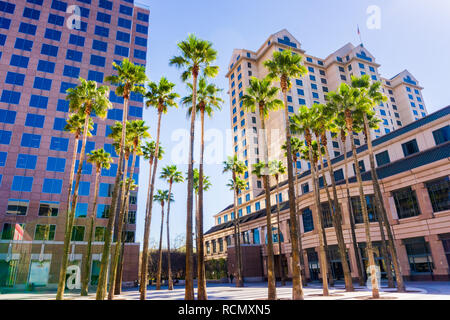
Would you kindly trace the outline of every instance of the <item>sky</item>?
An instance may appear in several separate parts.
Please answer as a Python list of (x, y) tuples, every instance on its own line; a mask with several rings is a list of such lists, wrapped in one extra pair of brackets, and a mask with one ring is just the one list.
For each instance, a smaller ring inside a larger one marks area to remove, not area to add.
[[(170, 58), (179, 54), (177, 43), (186, 39), (190, 32), (202, 39), (211, 41), (218, 54), (216, 63), (220, 68), (219, 75), (212, 81), (223, 90), (222, 97), (225, 101), (221, 111), (215, 113), (211, 119), (206, 118), (206, 147), (209, 159), (205, 165), (205, 174), (209, 176), (213, 186), (204, 195), (204, 232), (214, 225), (213, 216), (233, 202), (233, 196), (226, 186), (231, 175), (222, 173), (222, 162), (231, 152), (231, 140), (226, 139), (226, 133), (230, 128), (230, 102), (227, 94), (228, 82), (225, 76), (233, 50), (243, 48), (256, 51), (271, 34), (286, 28), (301, 44), (308, 54), (323, 58), (350, 42), (357, 46), (360, 42), (357, 32), (358, 24), (365, 48), (375, 56), (377, 63), (381, 64), (379, 71), (383, 77), (391, 78), (405, 69), (409, 70), (424, 88), (423, 95), (429, 114), (450, 104), (450, 84), (448, 80), (450, 69), (450, 0), (318, 0), (314, 1), (306, 0), (186, 0), (135, 0), (150, 8), (149, 45), (147, 59), (147, 73), (150, 80), (157, 82), (163, 75), (176, 85), (175, 91), (182, 97), (187, 95), (186, 85), (180, 80), (181, 71), (169, 65)], [(184, 174), (187, 170), (186, 157), (188, 145), (187, 135), (190, 125), (185, 106), (180, 105), (178, 109), (171, 110), (162, 118), (161, 143), (165, 150), (165, 156), (158, 166), (158, 175), (162, 167), (175, 163)], [(175, 202), (171, 205), (170, 232), (172, 239), (183, 237), (186, 232), (186, 218), (187, 184), (174, 185), (173, 190)], [(140, 169), (136, 241), (142, 243), (149, 170), (149, 164), (141, 161)], [(161, 207), (156, 202), (153, 207), (150, 237), (151, 246), (155, 246), (159, 240), (161, 217)], [(143, 116), (153, 137), (156, 138), (157, 113), (151, 109), (146, 109)], [(156, 178), (156, 189), (168, 189), (168, 184)], [(199, 140), (196, 140), (194, 154), (198, 164)], [(196, 136), (199, 137), (199, 124), (196, 123)]]

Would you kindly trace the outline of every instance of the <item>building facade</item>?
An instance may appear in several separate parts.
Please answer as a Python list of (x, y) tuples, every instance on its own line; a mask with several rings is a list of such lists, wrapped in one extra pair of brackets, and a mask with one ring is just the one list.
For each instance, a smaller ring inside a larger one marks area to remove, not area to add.
[[(270, 36), (257, 51), (253, 51), (245, 49), (234, 49), (226, 76), (229, 80), (230, 119), (233, 136), (233, 148), (239, 159), (245, 162), (248, 167), (260, 160), (263, 154), (263, 149), (259, 117), (258, 113), (248, 112), (243, 109), (239, 99), (245, 92), (251, 77), (263, 78), (269, 73), (263, 65), (264, 61), (271, 59), (274, 51), (291, 50), (303, 57), (303, 62), (308, 71), (304, 77), (297, 79), (292, 79), (292, 86), (288, 94), (288, 104), (289, 113), (295, 114), (301, 105), (310, 106), (317, 103), (326, 103), (325, 96), (329, 91), (336, 90), (342, 82), (350, 82), (352, 76), (370, 75), (373, 81), (381, 81), (383, 86), (382, 91), (388, 98), (388, 102), (381, 105), (376, 108), (377, 115), (381, 120), (380, 128), (371, 132), (373, 139), (377, 138), (423, 117), (428, 114), (421, 92), (422, 88), (417, 80), (406, 70), (400, 73), (391, 79), (382, 78), (378, 71), (380, 65), (375, 61), (375, 57), (365, 48), (361, 45), (355, 47), (350, 42), (325, 58), (320, 58), (308, 54), (301, 47), (301, 43), (297, 40), (286, 29)], [(269, 118), (266, 122), (268, 142), (269, 159), (285, 160), (280, 147), (285, 142), (284, 119), (284, 110), (271, 112)], [(255, 177), (248, 172), (244, 177), (247, 181), (248, 188), (240, 201), (247, 202), (262, 191), (262, 180)], [(339, 138), (328, 136), (328, 147), (330, 155), (338, 156), (343, 153), (343, 147)], [(307, 161), (298, 161), (298, 166), (302, 168), (309, 168)], [(361, 145), (363, 135), (356, 135), (355, 145)], [(349, 141), (346, 149), (350, 149)], [(279, 87), (279, 82), (273, 84)]]
[[(128, 57), (132, 62), (145, 66), (148, 40), (149, 10), (128, 0), (21, 0), (17, 1), (0, 1), (0, 76), (2, 80), (0, 102), (0, 287), (22, 288), (29, 286), (55, 286), (58, 282), (65, 228), (70, 169), (74, 143), (74, 137), (63, 129), (69, 114), (66, 90), (79, 84), (79, 77), (106, 85), (104, 78), (115, 73), (112, 63)], [(109, 214), (109, 204), (117, 169), (118, 157), (114, 150), (111, 139), (107, 137), (116, 121), (122, 121), (123, 111), (123, 98), (115, 96), (115, 86), (110, 86), (110, 97), (113, 107), (108, 113), (106, 119), (101, 119), (93, 115), (94, 127), (91, 137), (87, 139), (86, 153), (102, 147), (113, 156), (114, 161), (110, 170), (101, 171), (98, 204), (95, 222), (91, 284), (95, 285), (98, 277), (104, 234)], [(94, 196), (94, 169), (91, 164), (84, 162), (71, 246), (70, 265), (81, 267), (84, 260), (87, 241), (88, 223)], [(137, 191), (130, 196), (129, 218), (126, 225), (127, 238), (125, 248), (124, 282), (137, 280), (138, 269), (139, 243), (135, 243)], [(132, 95), (128, 116), (129, 120), (142, 118), (143, 100), (142, 96)], [(134, 179), (138, 181), (139, 165), (138, 159)]]
[[(370, 74), (372, 79), (382, 82), (384, 94), (388, 97), (388, 102), (376, 107), (377, 115), (382, 121), (380, 129), (372, 132), (373, 144), (384, 202), (393, 231), (403, 274), (407, 279), (449, 280), (450, 259), (450, 106), (428, 116), (417, 79), (405, 70), (391, 79), (382, 78), (378, 73), (374, 57), (362, 46), (355, 47), (349, 43), (323, 60), (306, 54), (288, 31), (284, 30), (271, 36), (257, 52), (235, 49), (227, 76), (230, 81), (231, 121), (234, 134), (235, 154), (250, 167), (259, 160), (260, 148), (258, 142), (259, 120), (257, 114), (244, 111), (239, 104), (239, 96), (243, 94), (251, 76), (263, 77), (268, 73), (261, 63), (271, 57), (274, 50), (290, 49), (302, 55), (309, 73), (301, 79), (295, 79), (289, 94), (289, 112), (294, 113), (299, 105), (311, 105), (315, 103), (325, 103), (325, 94), (337, 88), (341, 82), (348, 82), (351, 75)], [(247, 190), (238, 197), (238, 214), (242, 231), (240, 237), (246, 253), (243, 257), (245, 278), (264, 278), (266, 274), (266, 226), (265, 197), (260, 180), (248, 173), (244, 176), (248, 183)], [(338, 198), (343, 214), (343, 229), (352, 276), (357, 279), (356, 254), (353, 249), (349, 213), (352, 208), (355, 217), (357, 245), (366, 266), (365, 236), (358, 190), (350, 151), (345, 163), (341, 142), (329, 137), (329, 148), (334, 170), (333, 174), (338, 185)], [(299, 169), (296, 185), (296, 203), (301, 235), (306, 276), (310, 280), (319, 280), (318, 244), (317, 229), (313, 216), (315, 210), (309, 164), (303, 161), (297, 165)], [(275, 189), (275, 181), (271, 181), (272, 223), (273, 227), (275, 259), (282, 259), (285, 270), (290, 276), (290, 258), (288, 186), (285, 179), (280, 185), (279, 194)], [(215, 224), (205, 235), (206, 259), (227, 258), (230, 272), (234, 271), (233, 222), (235, 215), (232, 204), (214, 216)], [(384, 263), (380, 248), (381, 234), (373, 209), (373, 188), (370, 177), (370, 166), (364, 136), (357, 135), (358, 159), (363, 173), (364, 187), (371, 223), (371, 235), (374, 242), (377, 262), (384, 277), (387, 267)], [(337, 280), (343, 277), (336, 237), (332, 223), (323, 181), (331, 181), (327, 171), (320, 179), (321, 204), (333, 275)], [(270, 158), (283, 159), (283, 155), (279, 150), (284, 141), (283, 111), (271, 112), (267, 126), (269, 139), (268, 146)], [(276, 224), (277, 199), (281, 208), (281, 225)], [(350, 199), (345, 184), (345, 166), (348, 170)], [(277, 243), (280, 239), (283, 251), (280, 254)], [(261, 260), (256, 262), (255, 251)], [(279, 240), (277, 235), (279, 227), (281, 235)]]

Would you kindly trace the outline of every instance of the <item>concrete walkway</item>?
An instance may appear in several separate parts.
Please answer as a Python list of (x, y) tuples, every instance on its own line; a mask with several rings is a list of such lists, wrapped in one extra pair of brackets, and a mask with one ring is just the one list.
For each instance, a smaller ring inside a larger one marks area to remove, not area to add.
[[(450, 282), (406, 282), (407, 293), (397, 293), (395, 289), (388, 288), (383, 283), (380, 295), (382, 300), (450, 300)], [(211, 300), (261, 300), (267, 298), (267, 287), (266, 283), (249, 283), (243, 288), (237, 288), (232, 284), (208, 284), (208, 298)], [(304, 289), (304, 295), (306, 300), (366, 300), (371, 298), (371, 291), (364, 287), (355, 286), (355, 292), (345, 292), (344, 286), (338, 284), (334, 287), (330, 287), (330, 296), (326, 297), (322, 297), (322, 289), (319, 283), (315, 284), (309, 284)], [(166, 287), (157, 292), (154, 287), (149, 287), (147, 295), (147, 299), (166, 300), (184, 300), (184, 287), (175, 287), (174, 291), (169, 291)], [(39, 293), (16, 293), (0, 294), (0, 300), (51, 300), (55, 299), (56, 292)], [(139, 300), (139, 292), (137, 288), (131, 289), (126, 289), (120, 296), (116, 296), (115, 300)], [(277, 295), (279, 299), (291, 299), (292, 293), (292, 284), (288, 283), (286, 287), (280, 287), (278, 282)], [(77, 293), (67, 293), (64, 297), (68, 300), (95, 300), (95, 292), (93, 292), (87, 297), (82, 297)]]

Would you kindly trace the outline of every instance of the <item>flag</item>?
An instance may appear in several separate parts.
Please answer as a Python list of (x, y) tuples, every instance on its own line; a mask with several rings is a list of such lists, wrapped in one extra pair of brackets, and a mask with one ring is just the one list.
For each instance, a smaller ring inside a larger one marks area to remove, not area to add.
[(361, 35), (359, 27), (359, 25), (357, 25), (357, 32), (359, 36)]
[(22, 226), (19, 224), (15, 224), (15, 228), (13, 240), (23, 240), (24, 231)]

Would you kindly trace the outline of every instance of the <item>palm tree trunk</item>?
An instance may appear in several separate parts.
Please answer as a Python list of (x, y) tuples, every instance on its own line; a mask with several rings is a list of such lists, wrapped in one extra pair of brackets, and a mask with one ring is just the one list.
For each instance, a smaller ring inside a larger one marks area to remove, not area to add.
[[(388, 236), (388, 247), (391, 254), (392, 260), (393, 265), (396, 276), (398, 292), (404, 292), (405, 288), (403, 280), (403, 277), (397, 254), (392, 231), (388, 218), (382, 195), (377, 173), (375, 167), (375, 162), (373, 149), (372, 142), (368, 126), (368, 122), (366, 114), (364, 114), (364, 124), (369, 154), (370, 163), (371, 167), (372, 181), (374, 186), (375, 199), (377, 207), (377, 211), (381, 219), (384, 223)], [(387, 273), (391, 275), (391, 265), (389, 262)], [(385, 256), (388, 256), (387, 252)]]
[(320, 269), (322, 278), (323, 286), (323, 296), (328, 296), (329, 294), (327, 274), (327, 254), (325, 250), (324, 235), (322, 222), (321, 215), (320, 199), (319, 190), (316, 181), (316, 175), (315, 166), (313, 160), (313, 156), (311, 142), (310, 138), (307, 138), (307, 143), (309, 150), (309, 161), (311, 165), (311, 175), (313, 187), (315, 204), (316, 208), (315, 213), (315, 219), (317, 228), (317, 232), (319, 241), (319, 255)]
[(197, 74), (198, 70), (194, 70), (193, 75), (192, 105), (191, 121), (190, 128), (190, 143), (189, 147), (188, 170), (187, 199), (186, 244), (186, 265), (185, 288), (185, 300), (194, 300), (195, 298), (194, 294), (193, 263), (193, 172), (194, 160), (193, 156), (195, 132), (195, 123), (197, 92)]
[(171, 260), (170, 241), (169, 226), (170, 206), (171, 201), (170, 200), (170, 196), (172, 193), (172, 182), (170, 182), (169, 187), (169, 198), (167, 212), (167, 219), (166, 223), (167, 231), (167, 253), (168, 273), (168, 290), (173, 290), (173, 284), (171, 266)]
[(346, 113), (347, 123), (347, 127), (350, 137), (352, 149), (355, 170), (358, 184), (359, 188), (360, 198), (361, 203), (366, 235), (366, 246), (369, 265), (371, 277), (372, 291), (372, 296), (374, 299), (379, 298), (379, 291), (378, 282), (376, 274), (375, 263), (370, 233), (370, 225), (367, 208), (366, 198), (364, 193), (362, 179), (358, 161), (357, 157), (356, 148), (354, 141), (353, 129), (351, 125), (349, 125), (349, 121), (351, 121), (351, 114)]
[(88, 296), (88, 290), (90, 274), (90, 269), (92, 257), (92, 238), (94, 229), (94, 225), (96, 213), (98, 195), (98, 191), (100, 171), (100, 167), (97, 167), (96, 177), (95, 179), (94, 196), (93, 207), (91, 213), (91, 217), (90, 230), (88, 233), (88, 237), (87, 252), (85, 260), (84, 270), (83, 274), (82, 285), (81, 296)]
[[(129, 92), (124, 92), (124, 104), (122, 126), (122, 135), (120, 143), (118, 164), (118, 168), (115, 180), (110, 209), (110, 214), (105, 234), (105, 241), (102, 254), (101, 264), (98, 283), (96, 296), (96, 300), (104, 300), (107, 292), (107, 277), (109, 265), (109, 259), (111, 248), (116, 215), (116, 209), (118, 204), (118, 200), (120, 181), (122, 174), (125, 142), (126, 124), (128, 117), (128, 112)], [(115, 284), (110, 282), (110, 286)]]
[(143, 250), (141, 265), (141, 275), (142, 279), (140, 289), (140, 300), (145, 300), (146, 296), (148, 277), (148, 270), (149, 256), (148, 251), (150, 231), (152, 214), (154, 189), (157, 170), (158, 161), (159, 153), (160, 133), (161, 125), (162, 112), (158, 112), (157, 136), (155, 150), (155, 155), (153, 165), (153, 172), (151, 178), (150, 191), (150, 195), (148, 201), (148, 208), (147, 219), (148, 223), (144, 232), (143, 246)]
[[(156, 289), (156, 290), (160, 290), (161, 288), (161, 283), (162, 263), (162, 247), (163, 233), (164, 213), (164, 202), (161, 202), (161, 210), (162, 208), (161, 215), (161, 224), (160, 231), (159, 250), (159, 255), (157, 272)], [(168, 202), (170, 202), (170, 196), (169, 194), (169, 198)]]
[(153, 158), (150, 158), (149, 163), (149, 177), (147, 194), (147, 198), (145, 215), (144, 238), (144, 243), (140, 266), (140, 289), (139, 287), (140, 294), (144, 289), (142, 288), (147, 286), (148, 269), (147, 271), (148, 265), (148, 242), (149, 234), (150, 222), (148, 218), (149, 207), (151, 202), (150, 198), (151, 190), (152, 170)]
[(124, 220), (124, 212), (121, 210), (125, 203), (125, 197), (126, 193), (127, 185), (126, 181), (128, 173), (128, 159), (129, 158), (125, 157), (125, 164), (122, 181), (121, 195), (120, 200), (118, 205), (119, 207), (119, 214), (117, 224), (117, 231), (116, 238), (117, 236), (116, 242), (109, 279), (109, 285), (108, 300), (112, 300), (114, 297), (116, 281), (117, 270), (119, 262), (122, 240), (122, 232)]
[(267, 264), (268, 286), (268, 300), (276, 300), (277, 298), (275, 273), (274, 264), (273, 237), (272, 231), (271, 212), (270, 194), (268, 162), (268, 153), (267, 136), (264, 118), (263, 108), (260, 105), (260, 110), (261, 128), (263, 132), (264, 152), (265, 170), (263, 178), (263, 182), (265, 190), (266, 204), (266, 213), (267, 235)]
[(198, 206), (196, 223), (197, 227), (197, 283), (198, 281), (197, 290), (197, 300), (207, 300), (206, 282), (205, 271), (204, 253), (203, 238), (203, 180), (204, 172), (203, 174), (204, 151), (204, 137), (205, 111), (203, 107), (201, 110), (201, 148), (200, 152), (199, 175), (199, 180), (198, 193), (199, 201)]
[[(238, 192), (236, 189), (234, 192), (234, 211), (235, 215), (234, 224), (234, 236), (235, 252), (236, 274), (236, 287), (241, 287), (243, 286), (242, 275), (241, 256), (240, 243), (240, 233), (239, 222), (238, 205), (237, 200), (238, 196)], [(233, 181), (236, 181), (236, 175), (233, 171)]]
[[(290, 220), (292, 222), (296, 221), (296, 213), (295, 196), (294, 181), (291, 144), (291, 133), (289, 123), (287, 95), (287, 85), (284, 80), (282, 83), (284, 103), (284, 114), (286, 137), (287, 164), (288, 176), (288, 188)], [(294, 300), (304, 300), (300, 267), (298, 236), (297, 223), (291, 223), (290, 226), (291, 249), (292, 259), (292, 281), (293, 285), (292, 298)]]
[(355, 255), (357, 265), (358, 277), (360, 286), (364, 286), (365, 284), (362, 259), (360, 251), (358, 247), (355, 230), (356, 229), (354, 216), (353, 209), (351, 202), (351, 197), (350, 195), (348, 170), (347, 161), (346, 138), (345, 134), (341, 134), (341, 140), (343, 145), (344, 159), (345, 180), (346, 184), (347, 200), (349, 208), (349, 212), (351, 228), (352, 242), (353, 247), (356, 257)]
[[(90, 116), (89, 111), (90, 107), (86, 105), (86, 114), (83, 131), (82, 142), (82, 146), (80, 154), (79, 164), (76, 177), (75, 184), (74, 193), (72, 197), (72, 202), (69, 210), (69, 203), (67, 204), (68, 208), (68, 213), (67, 217), (64, 243), (63, 254), (60, 271), (56, 300), (62, 300), (64, 295), (66, 274), (69, 260), (70, 244), (72, 235), (72, 231), (75, 218), (75, 214), (76, 206), (78, 198), (78, 190), (80, 181), (84, 158), (85, 149), (88, 132), (89, 122)], [(72, 185), (69, 188), (69, 198), (70, 196)], [(74, 149), (75, 158), (78, 150)], [(73, 175), (70, 183), (73, 184)], [(75, 143), (76, 147), (79, 144)]]
[[(346, 291), (349, 292), (354, 291), (352, 278), (350, 270), (347, 259), (346, 248), (342, 227), (342, 214), (340, 206), (338, 199), (333, 167), (330, 157), (328, 149), (325, 142), (324, 147), (332, 186), (334, 202), (334, 214), (332, 214), (333, 222), (336, 233), (341, 262), (343, 269)], [(323, 159), (322, 157), (322, 166), (324, 166)], [(325, 182), (325, 174), (323, 174), (324, 180)], [(326, 188), (328, 194), (328, 185)], [(330, 205), (330, 210), (332, 208)]]
[(279, 193), (279, 184), (278, 177), (276, 177), (276, 194), (277, 214), (277, 224), (278, 230), (277, 230), (279, 254), (278, 267), (281, 280), (281, 286), (285, 286), (286, 285), (286, 281), (283, 268), (282, 265), (282, 253), (281, 236), (280, 227), (281, 229), (280, 220), (280, 214)]
[[(299, 219), (301, 219), (301, 214), (300, 214), (296, 212), (296, 217), (298, 217), (299, 218), (295, 220), (297, 224), (298, 232), (299, 255), (300, 260), (302, 283), (303, 286), (307, 286), (306, 276), (305, 269), (305, 264), (303, 254), (303, 252), (301, 230), (299, 223)], [(293, 159), (295, 163), (296, 167), (295, 186), (296, 184), (296, 197), (299, 197), (300, 191), (299, 193), (300, 187), (298, 184), (298, 178), (299, 172), (296, 159)]]
[[(132, 163), (130, 173), (130, 178), (127, 184), (125, 198), (125, 200), (121, 208), (121, 211), (124, 212), (124, 227), (121, 234), (121, 250), (119, 256), (118, 268), (115, 281), (115, 290), (114, 295), (121, 295), (123, 272), (123, 264), (125, 245), (128, 222), (129, 204), (129, 200), (131, 185), (133, 181), (134, 170), (135, 172), (136, 155), (134, 151), (132, 154)], [(135, 148), (136, 151), (136, 145)]]

